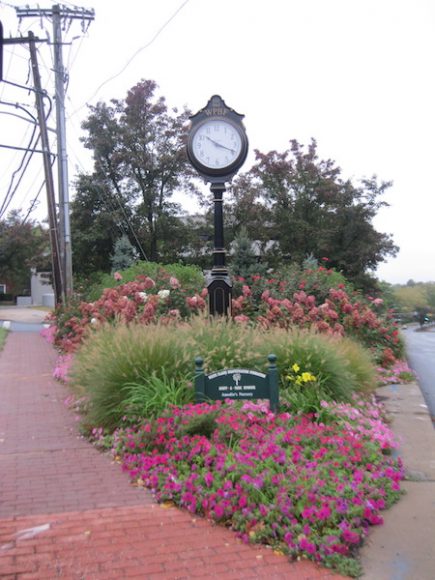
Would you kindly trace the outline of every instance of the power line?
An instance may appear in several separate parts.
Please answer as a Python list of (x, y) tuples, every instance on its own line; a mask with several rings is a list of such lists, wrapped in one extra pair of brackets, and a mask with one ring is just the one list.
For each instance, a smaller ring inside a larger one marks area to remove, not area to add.
[[(28, 146), (23, 150), (25, 151), (19, 166), (12, 174), (9, 187), (2, 204), (0, 208), (0, 219), (5, 214), (23, 178), (27, 168), (35, 151), (34, 149), (39, 141), (39, 136), (36, 140), (33, 145), (32, 145), (37, 129), (36, 124), (32, 130), (32, 134)], [(14, 188), (13, 189), (15, 177), (22, 169), (21, 174)], [(8, 146), (11, 148), (17, 149), (16, 147)], [(31, 155), (27, 158), (28, 152)]]
[[(20, 117), (33, 125), (32, 134), (26, 147), (7, 145), (0, 144), (0, 147), (25, 152), (18, 167), (12, 174), (7, 192), (0, 208), (0, 218), (4, 216), (12, 201), (16, 194), (26, 172), (34, 153), (40, 153), (45, 154), (44, 150), (35, 149), (41, 137), (39, 136), (34, 140), (38, 124), (36, 117), (25, 107), (17, 103), (13, 103), (6, 101), (0, 101), (1, 104), (19, 109), (25, 112), (31, 119), (31, 120)], [(49, 107), (46, 117), (46, 121), (50, 114), (52, 107), (52, 101), (48, 96), (42, 93), (49, 101)], [(15, 176), (21, 171), (21, 175), (14, 187)], [(19, 87), (29, 89), (28, 87), (24, 87), (15, 83), (9, 83)], [(13, 115), (13, 113), (1, 112), (4, 114), (9, 114)], [(52, 156), (53, 161), (56, 158)]]
[[(45, 180), (44, 179), (34, 199), (32, 201), (31, 199), (31, 204), (29, 209), (25, 217), (22, 222), (22, 225), (24, 225), (32, 212), (37, 203), (39, 203), (38, 200), (43, 188), (44, 188), (45, 184)], [(54, 162), (55, 161), (53, 161), (52, 166)]]
[(139, 54), (144, 50), (151, 46), (165, 29), (172, 21), (190, 0), (185, 0), (176, 10), (165, 23), (161, 26), (150, 40), (144, 45), (138, 49), (136, 51), (128, 60), (119, 72), (104, 81), (97, 88), (90, 98), (77, 109), (71, 113), (70, 118), (84, 108), (88, 103), (90, 101), (97, 95), (101, 88), (113, 80), (114, 80), (122, 74), (136, 57)]
[(148, 261), (148, 259), (135, 231), (134, 230), (130, 222), (126, 213), (123, 205), (120, 200), (118, 196), (118, 192), (114, 191), (114, 196), (117, 202), (127, 224), (144, 259), (144, 260)]

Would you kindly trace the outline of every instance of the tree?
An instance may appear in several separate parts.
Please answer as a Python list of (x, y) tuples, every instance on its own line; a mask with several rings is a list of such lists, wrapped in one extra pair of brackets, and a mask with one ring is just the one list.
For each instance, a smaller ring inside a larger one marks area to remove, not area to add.
[(232, 246), (232, 253), (230, 261), (230, 267), (232, 274), (249, 280), (252, 275), (265, 275), (267, 268), (266, 264), (259, 263), (258, 257), (256, 254), (253, 240), (249, 239), (246, 228), (242, 226), (238, 234), (234, 239)]
[(124, 233), (116, 242), (114, 248), (114, 252), (111, 257), (112, 269), (113, 273), (115, 271), (126, 269), (134, 263), (135, 259), (135, 250), (128, 238)]
[(101, 102), (91, 109), (91, 113), (82, 126), (89, 134), (84, 140), (86, 147), (93, 150), (95, 174), (106, 189), (106, 194), (128, 204), (136, 219), (136, 225), (140, 231), (140, 238), (148, 259), (157, 262), (165, 253), (165, 243), (171, 244), (172, 237), (170, 232), (179, 222), (180, 206), (172, 201), (173, 194), (181, 188), (192, 189), (190, 179), (192, 172), (185, 153), (185, 140), (189, 113), (186, 109), (180, 113), (175, 109), (169, 111), (164, 98), (155, 96), (156, 82), (144, 79), (129, 91), (125, 101), (112, 99), (110, 106)]
[(30, 278), (31, 268), (47, 271), (51, 271), (50, 247), (48, 231), (34, 221), (24, 221), (23, 216), (19, 210), (12, 210), (6, 219), (0, 221), (0, 282), (6, 284), (8, 293), (15, 294), (27, 293), (30, 289)]
[(250, 236), (264, 243), (269, 239), (278, 240), (280, 257), (290, 256), (291, 260), (300, 264), (310, 255), (321, 261), (326, 258), (328, 265), (337, 269), (360, 287), (368, 282), (367, 271), (372, 270), (389, 255), (394, 256), (398, 250), (388, 234), (380, 233), (374, 229), (372, 221), (380, 207), (388, 204), (379, 199), (391, 184), (386, 182), (378, 184), (376, 176), (363, 180), (357, 187), (350, 181), (341, 179), (341, 171), (332, 160), (319, 160), (317, 153), (317, 144), (313, 139), (306, 150), (294, 139), (290, 149), (283, 152), (272, 151), (265, 155), (256, 150), (256, 163), (251, 170), (236, 180), (232, 189), (234, 211), (237, 221), (235, 228), (246, 227)]
[(75, 186), (77, 191), (71, 206), (71, 230), (73, 254), (73, 270), (76, 275), (88, 276), (94, 272), (111, 272), (111, 256), (116, 240), (128, 230), (127, 220), (132, 218), (132, 210), (127, 196), (119, 198), (116, 192), (111, 191), (109, 184), (97, 174), (90, 175), (82, 174), (78, 176)]
[(435, 312), (435, 283), (431, 282), (424, 284), (424, 288), (426, 296), (427, 303), (432, 312)]

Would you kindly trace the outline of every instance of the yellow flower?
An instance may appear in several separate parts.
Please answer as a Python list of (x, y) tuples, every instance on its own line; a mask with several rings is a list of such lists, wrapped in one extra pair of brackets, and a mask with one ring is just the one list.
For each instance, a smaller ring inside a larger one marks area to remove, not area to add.
[(294, 365), (293, 363), (292, 370), (296, 373), (298, 373), (300, 369), (299, 365), (296, 362)]
[(315, 381), (316, 379), (316, 377), (309, 372), (303, 372), (301, 376), (302, 376), (302, 381), (304, 382), (308, 382)]

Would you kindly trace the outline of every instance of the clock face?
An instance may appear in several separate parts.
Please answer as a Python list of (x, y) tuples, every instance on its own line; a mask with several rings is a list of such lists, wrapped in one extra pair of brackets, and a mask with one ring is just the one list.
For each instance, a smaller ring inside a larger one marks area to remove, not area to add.
[(238, 159), (242, 150), (242, 139), (239, 132), (233, 124), (227, 121), (220, 119), (207, 120), (198, 127), (193, 135), (191, 143), (191, 152), (197, 161), (205, 167), (214, 170), (219, 170), (227, 168), (233, 165)]

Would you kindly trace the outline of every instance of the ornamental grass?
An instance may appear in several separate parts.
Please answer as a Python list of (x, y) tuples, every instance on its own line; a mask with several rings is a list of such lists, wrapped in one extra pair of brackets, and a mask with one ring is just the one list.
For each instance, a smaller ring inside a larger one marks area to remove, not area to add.
[[(276, 354), (280, 377), (281, 400), (292, 406), (292, 412), (320, 411), (321, 400), (349, 402), (355, 392), (371, 392), (376, 385), (374, 368), (365, 349), (351, 340), (320, 334), (312, 330), (259, 329), (246, 325), (240, 325), (223, 319), (211, 320), (198, 316), (189, 323), (173, 325), (161, 324), (152, 325), (130, 324), (104, 325), (86, 339), (74, 357), (70, 374), (72, 387), (79, 397), (87, 396), (89, 400), (87, 421), (92, 425), (114, 430), (124, 415), (148, 417), (164, 411), (168, 404), (182, 404), (193, 400), (194, 358), (199, 355), (203, 358), (206, 373), (226, 368), (240, 367), (266, 371), (268, 353)], [(301, 373), (310, 373), (315, 380), (298, 387), (288, 379), (296, 362), (301, 369)], [(309, 408), (304, 404), (309, 400)]]

